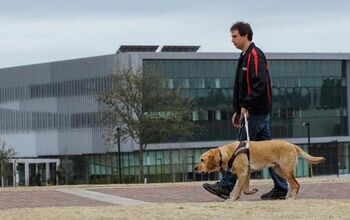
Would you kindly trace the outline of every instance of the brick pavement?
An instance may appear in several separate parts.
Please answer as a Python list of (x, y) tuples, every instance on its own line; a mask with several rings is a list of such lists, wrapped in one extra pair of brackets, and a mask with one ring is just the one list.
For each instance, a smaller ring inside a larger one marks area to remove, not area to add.
[[(201, 185), (203, 183), (185, 183), (181, 184), (158, 184), (136, 185), (123, 185), (83, 186), (62, 187), (65, 188), (70, 188), (85, 189), (94, 192), (102, 193), (108, 195), (121, 197), (148, 202), (157, 203), (208, 202), (222, 202), (223, 200), (205, 191)], [(105, 206), (116, 205), (111, 203), (99, 201), (94, 199), (79, 196), (64, 192), (61, 188), (52, 187), (36, 188), (25, 187), (27, 188), (5, 189), (0, 189), (0, 210), (16, 208), (51, 207), (93, 206)], [(350, 181), (346, 182), (332, 182), (310, 183), (301, 183), (301, 187), (299, 195), (299, 199), (350, 199)], [(259, 201), (261, 194), (266, 192), (271, 189), (273, 183), (265, 183), (254, 185), (254, 182), (250, 187), (256, 187), (260, 190), (257, 194), (248, 196), (242, 195), (241, 201)]]
[[(204, 190), (203, 186), (174, 186), (135, 188), (134, 189), (128, 188), (114, 188), (92, 189), (91, 190), (98, 192), (145, 201), (150, 202), (169, 202), (173, 203), (192, 202), (218, 202), (223, 200), (212, 194)], [(303, 183), (299, 192), (299, 199), (350, 199), (350, 183)], [(268, 192), (272, 188), (272, 184), (264, 184), (266, 185), (251, 186), (259, 189), (259, 192), (253, 195), (242, 195), (240, 199), (242, 201), (259, 201), (261, 194)]]
[(17, 208), (23, 208), (46, 207), (59, 207), (82, 206), (106, 206), (111, 204), (102, 202), (96, 200), (83, 198), (83, 197), (76, 196), (69, 194), (47, 189), (29, 190), (22, 190), (18, 189), (20, 190), (2, 191), (0, 189), (0, 210), (6, 209)]

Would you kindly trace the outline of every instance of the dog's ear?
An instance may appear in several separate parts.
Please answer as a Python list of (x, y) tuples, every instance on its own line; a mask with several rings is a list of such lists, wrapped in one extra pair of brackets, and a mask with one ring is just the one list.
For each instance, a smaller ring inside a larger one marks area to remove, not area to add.
[(216, 158), (216, 152), (214, 151), (213, 150), (209, 156), (208, 154), (208, 161), (207, 168), (209, 169), (213, 169), (217, 167), (218, 165)]

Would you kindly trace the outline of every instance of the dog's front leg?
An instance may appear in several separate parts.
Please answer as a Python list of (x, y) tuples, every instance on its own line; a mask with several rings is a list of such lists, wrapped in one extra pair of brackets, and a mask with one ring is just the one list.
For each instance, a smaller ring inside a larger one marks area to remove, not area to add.
[(238, 178), (235, 186), (234, 189), (233, 194), (232, 192), (229, 200), (226, 201), (235, 201), (239, 199), (242, 192), (243, 186), (245, 181), (245, 177), (241, 175), (237, 175)]
[(248, 174), (248, 175), (243, 186), (243, 193), (246, 195), (250, 195), (254, 194), (259, 191), (257, 188), (253, 188), (252, 190), (249, 190), (250, 186), (250, 174)]

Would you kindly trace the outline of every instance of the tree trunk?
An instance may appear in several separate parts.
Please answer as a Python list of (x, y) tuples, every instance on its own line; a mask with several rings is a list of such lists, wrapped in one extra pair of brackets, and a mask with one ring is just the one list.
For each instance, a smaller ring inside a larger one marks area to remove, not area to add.
[(140, 150), (139, 151), (139, 165), (140, 163), (139, 167), (140, 165), (139, 170), (139, 183), (142, 183), (144, 179), (143, 161), (143, 145), (141, 142), (139, 145)]

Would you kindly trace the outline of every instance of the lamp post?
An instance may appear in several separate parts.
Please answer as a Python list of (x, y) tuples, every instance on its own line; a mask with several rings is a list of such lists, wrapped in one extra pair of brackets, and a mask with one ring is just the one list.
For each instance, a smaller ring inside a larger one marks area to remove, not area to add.
[(190, 181), (194, 181), (195, 179), (195, 174), (193, 170), (194, 168), (194, 156), (192, 155), (188, 156), (187, 157), (187, 158), (191, 158), (191, 165), (192, 175), (192, 179), (190, 179)]
[[(304, 126), (308, 127), (307, 128), (308, 142), (308, 149), (310, 152), (310, 146), (311, 148), (310, 141), (310, 124), (311, 126), (310, 122), (305, 122), (301, 125)], [(313, 176), (312, 169), (312, 164), (309, 163), (308, 165), (309, 171), (309, 177), (311, 178)]]
[(158, 182), (162, 182), (162, 172), (163, 168), (162, 170), (163, 165), (162, 158), (157, 158), (156, 161), (158, 161), (159, 159), (160, 163), (160, 181)]
[(120, 128), (118, 127), (116, 128), (117, 134), (117, 139), (118, 155), (118, 162), (119, 170), (118, 168), (119, 176), (119, 183), (121, 183), (121, 154), (120, 139)]

